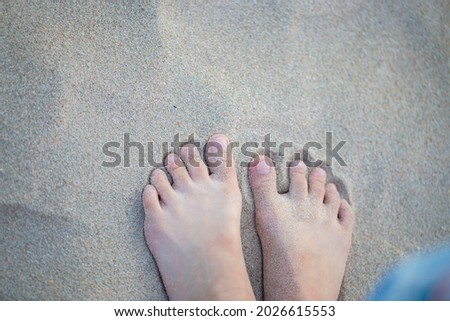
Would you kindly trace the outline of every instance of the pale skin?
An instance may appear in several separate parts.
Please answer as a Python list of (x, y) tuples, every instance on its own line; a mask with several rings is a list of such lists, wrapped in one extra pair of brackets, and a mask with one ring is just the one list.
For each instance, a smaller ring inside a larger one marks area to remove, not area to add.
[[(242, 198), (237, 179), (235, 166), (231, 154), (216, 155), (203, 162), (197, 149), (192, 145), (185, 145), (178, 154), (168, 154), (166, 167), (173, 180), (172, 186), (165, 173), (159, 169), (153, 171), (150, 178), (150, 184), (145, 187), (143, 195), (145, 214), (144, 230), (147, 243), (158, 265), (169, 299), (174, 300), (255, 300), (245, 265), (240, 236), (240, 221)], [(275, 171), (269, 158), (257, 157), (249, 170), (249, 178), (255, 202), (257, 231), (262, 243), (264, 278), (264, 294), (266, 300), (335, 300), (338, 296), (350, 247), (354, 214), (349, 204), (340, 197), (334, 184), (326, 184), (326, 172), (319, 168), (314, 169), (307, 180), (306, 166), (301, 162), (290, 168), (290, 185), (288, 194), (277, 193)], [(225, 151), (229, 141), (225, 135), (213, 135), (207, 146), (220, 144)]]

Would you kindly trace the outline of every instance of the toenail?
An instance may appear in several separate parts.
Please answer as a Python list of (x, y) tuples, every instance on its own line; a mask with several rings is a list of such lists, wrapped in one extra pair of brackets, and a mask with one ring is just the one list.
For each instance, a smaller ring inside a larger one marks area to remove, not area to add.
[(333, 183), (328, 183), (327, 185), (327, 189), (328, 188), (332, 190), (337, 190), (336, 185)]
[(172, 153), (168, 155), (167, 160), (168, 166), (171, 168), (177, 167), (181, 167), (183, 165), (179, 159), (175, 154)]
[(223, 150), (227, 147), (228, 143), (226, 138), (224, 136), (220, 135), (215, 137), (214, 141), (221, 145), (221, 146)]
[(151, 177), (155, 177), (159, 175), (161, 171), (160, 169), (156, 169), (151, 172)]
[(173, 164), (175, 163), (174, 158), (174, 154), (169, 154), (168, 157), (167, 162), (168, 160), (168, 164)]
[(256, 167), (256, 171), (260, 174), (268, 174), (270, 171), (270, 167), (266, 160), (264, 159), (266, 158), (261, 158), (263, 159), (259, 159), (259, 161)]
[(317, 175), (319, 177), (325, 177), (326, 175), (326, 174), (325, 170), (319, 167), (318, 166), (315, 170), (316, 173), (314, 174)]
[(308, 170), (307, 169), (307, 168), (304, 162), (300, 161), (294, 166), (297, 170), (304, 171)]

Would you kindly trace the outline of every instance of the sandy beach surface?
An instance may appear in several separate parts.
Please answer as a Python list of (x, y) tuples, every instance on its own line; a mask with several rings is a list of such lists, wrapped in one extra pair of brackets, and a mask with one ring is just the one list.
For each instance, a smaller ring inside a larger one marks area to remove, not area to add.
[[(125, 4), (95, 4), (71, 5), (50, 1), (32, 4), (21, 1), (6, 1), (2, 6), (3, 36), (1, 42), (2, 82), (0, 254), (0, 298), (17, 300), (163, 300), (167, 298), (154, 261), (144, 241), (141, 192), (153, 167), (147, 161), (147, 142), (154, 142), (153, 160), (160, 161), (164, 153), (162, 142), (172, 142), (176, 134), (185, 141), (191, 133), (203, 145), (212, 133), (225, 133), (235, 142), (262, 142), (267, 133), (275, 143), (292, 142), (296, 150), (313, 141), (326, 145), (326, 132), (332, 132), (334, 146), (340, 141), (347, 141), (339, 152), (347, 166), (333, 162), (333, 170), (347, 182), (357, 213), (353, 244), (340, 297), (346, 300), (363, 300), (387, 268), (407, 254), (447, 240), (450, 236), (449, 63), (449, 7), (447, 1), (341, 1), (334, 3), (319, 1), (250, 2), (225, 4), (160, 1), (149, 5)], [(253, 201), (248, 181), (248, 169), (244, 166), (237, 171), (243, 194), (242, 231), (243, 249), (250, 278), (258, 299), (262, 299), (262, 265), (260, 244), (255, 230)], [(129, 167), (124, 161), (124, 134), (145, 147), (144, 167), (139, 165), (138, 147), (132, 147)], [(118, 142), (121, 161), (117, 167), (101, 166), (114, 159), (104, 154), (102, 147), (109, 142)], [(280, 169), (280, 191), (286, 184), (286, 173)], [(236, 148), (235, 155), (239, 162), (249, 160)], [(323, 149), (316, 152), (318, 157), (326, 157)]]

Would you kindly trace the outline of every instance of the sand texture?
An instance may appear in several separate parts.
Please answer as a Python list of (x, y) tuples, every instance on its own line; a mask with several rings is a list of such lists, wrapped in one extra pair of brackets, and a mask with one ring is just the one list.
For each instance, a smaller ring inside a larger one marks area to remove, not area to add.
[[(2, 111), (1, 135), (0, 298), (22, 300), (165, 300), (166, 296), (154, 261), (144, 241), (141, 193), (153, 166), (139, 167), (136, 148), (132, 149), (131, 166), (105, 167), (101, 163), (112, 159), (103, 154), (101, 146), (110, 141), (123, 142), (124, 133), (129, 133), (131, 141), (152, 142), (158, 147), (153, 155), (157, 161), (163, 155), (162, 142), (170, 142), (178, 132), (183, 140), (193, 132), (203, 145), (211, 134), (221, 132), (238, 142), (261, 142), (267, 133), (278, 143), (291, 141), (298, 150), (308, 141), (325, 142), (325, 132), (333, 132), (333, 141), (347, 140), (340, 153), (348, 166), (333, 165), (333, 170), (346, 180), (358, 217), (341, 298), (348, 300), (363, 299), (374, 286), (384, 269), (408, 253), (442, 242), (450, 236), (449, 63), (449, 7), (447, 1), (341, 1), (334, 3), (319, 1), (250, 2), (215, 4), (161, 1), (148, 5), (126, 4), (64, 4), (58, 1), (41, 1), (37, 5), (14, 0), (3, 2), (1, 11)], [(242, 166), (238, 172), (243, 195), (242, 234), (244, 253), (252, 284), (258, 299), (262, 298), (262, 265), (260, 244), (255, 230), (253, 201), (248, 181), (248, 169)], [(286, 174), (280, 171), (280, 190), (286, 185)], [(236, 151), (238, 162), (248, 159)], [(325, 156), (322, 149), (316, 157)]]

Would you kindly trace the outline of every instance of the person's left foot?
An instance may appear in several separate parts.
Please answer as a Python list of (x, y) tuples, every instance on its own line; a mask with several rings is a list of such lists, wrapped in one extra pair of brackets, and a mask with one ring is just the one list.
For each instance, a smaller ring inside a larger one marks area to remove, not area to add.
[(214, 135), (208, 142), (207, 148), (211, 153), (213, 148), (222, 149), (222, 157), (209, 157), (210, 174), (197, 149), (192, 144), (182, 147), (180, 151), (181, 161), (177, 154), (168, 154), (166, 166), (174, 181), (172, 186), (165, 173), (159, 169), (155, 169), (150, 176), (151, 184), (145, 187), (143, 195), (145, 214), (144, 230), (147, 243), (156, 260), (168, 295), (171, 300), (255, 300), (244, 262), (240, 234), (240, 219), (242, 199), (238, 184), (236, 172), (231, 153), (227, 153), (228, 139), (223, 135)]

